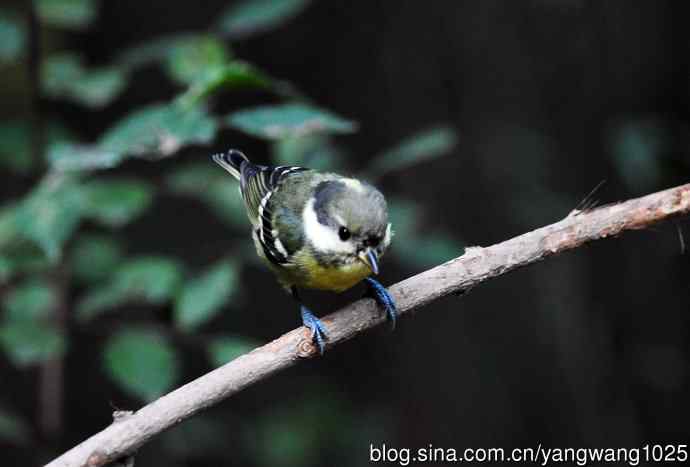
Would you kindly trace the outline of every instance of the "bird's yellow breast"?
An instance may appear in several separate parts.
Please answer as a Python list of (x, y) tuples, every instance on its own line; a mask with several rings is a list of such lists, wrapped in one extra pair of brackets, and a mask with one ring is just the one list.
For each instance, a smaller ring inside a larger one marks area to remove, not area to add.
[(298, 255), (295, 259), (303, 274), (297, 286), (337, 292), (341, 292), (350, 288), (371, 274), (371, 269), (362, 262), (357, 260), (350, 264), (335, 266), (326, 266), (320, 265), (312, 256), (306, 255)]

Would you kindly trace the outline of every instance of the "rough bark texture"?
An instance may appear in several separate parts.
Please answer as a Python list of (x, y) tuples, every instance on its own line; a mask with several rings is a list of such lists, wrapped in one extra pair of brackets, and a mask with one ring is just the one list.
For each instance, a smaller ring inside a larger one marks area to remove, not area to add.
[[(575, 211), (561, 221), (486, 248), (476, 247), (468, 248), (464, 255), (393, 285), (389, 289), (398, 306), (399, 313), (404, 316), (441, 297), (469, 289), (489, 279), (541, 260), (551, 255), (576, 248), (587, 242), (613, 236), (627, 230), (642, 229), (664, 220), (690, 212), (690, 183), (681, 186), (624, 202), (600, 207), (588, 212)], [(287, 333), (275, 340), (212, 371), (160, 398), (128, 417), (117, 421), (46, 465), (54, 467), (101, 466), (134, 451), (153, 437), (198, 412), (221, 401), (251, 385), (318, 353), (311, 342), (309, 331), (302, 327)], [(327, 349), (385, 321), (385, 316), (371, 299), (362, 299), (322, 319), (329, 336)]]

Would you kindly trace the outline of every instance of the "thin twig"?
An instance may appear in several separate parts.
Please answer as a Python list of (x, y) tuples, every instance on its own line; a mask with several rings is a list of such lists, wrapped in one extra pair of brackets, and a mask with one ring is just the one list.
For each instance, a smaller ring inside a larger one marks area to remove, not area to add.
[[(29, 27), (29, 39), (28, 70), (31, 100), (30, 111), (31, 139), (31, 156), (33, 165), (39, 166), (43, 164), (45, 148), (45, 124), (43, 112), (43, 102), (41, 92), (42, 59), (43, 52), (41, 44), (42, 38), (42, 33), (36, 5), (32, 2), (28, 2), (26, 7)], [(40, 369), (38, 395), (38, 410), (39, 426), (44, 437), (54, 442), (62, 430), (62, 410), (64, 367), (63, 357), (60, 355), (43, 362)], [(65, 302), (65, 282), (62, 276), (62, 268), (59, 264), (53, 269), (52, 280), (57, 298), (53, 311), (53, 322), (58, 331), (64, 334), (66, 325), (67, 306)]]
[[(464, 255), (393, 285), (389, 290), (396, 301), (400, 315), (407, 315), (442, 297), (468, 289), (480, 283), (513, 270), (539, 261), (549, 256), (577, 248), (590, 241), (611, 237), (628, 230), (642, 229), (667, 219), (690, 213), (690, 183), (678, 187), (621, 203), (604, 206), (591, 211), (572, 214), (558, 222), (486, 248), (478, 247), (469, 248)], [(197, 413), (280, 371), (295, 365), (301, 360), (318, 354), (311, 341), (309, 331), (302, 327), (285, 334), (277, 339), (210, 372), (151, 403), (124, 420), (106, 428), (51, 462), (47, 467), (101, 466), (132, 452), (158, 434)], [(333, 347), (385, 321), (385, 316), (371, 299), (362, 299), (322, 319), (329, 336), (327, 347)]]

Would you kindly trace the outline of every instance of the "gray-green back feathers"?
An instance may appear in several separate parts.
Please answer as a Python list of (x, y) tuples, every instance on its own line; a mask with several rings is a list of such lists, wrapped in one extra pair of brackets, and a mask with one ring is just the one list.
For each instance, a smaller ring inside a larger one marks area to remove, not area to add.
[[(253, 234), (255, 239), (260, 245), (262, 255), (272, 263), (282, 265), (289, 263), (289, 258), (296, 248), (294, 235), (286, 234), (289, 230), (284, 228), (282, 236), (279, 229), (281, 222), (274, 224), (275, 218), (288, 218), (287, 222), (297, 223), (290, 218), (299, 215), (299, 210), (295, 211), (291, 209), (298, 200), (294, 196), (293, 190), (285, 190), (288, 197), (283, 202), (281, 194), (284, 181), (309, 170), (301, 167), (287, 166), (270, 167), (253, 164), (240, 151), (231, 150), (226, 153), (214, 155), (212, 159), (220, 165), (240, 181), (240, 192), (244, 200), (249, 219), (254, 228)], [(302, 183), (290, 184), (296, 187), (301, 187)], [(285, 240), (290, 249), (286, 248)]]

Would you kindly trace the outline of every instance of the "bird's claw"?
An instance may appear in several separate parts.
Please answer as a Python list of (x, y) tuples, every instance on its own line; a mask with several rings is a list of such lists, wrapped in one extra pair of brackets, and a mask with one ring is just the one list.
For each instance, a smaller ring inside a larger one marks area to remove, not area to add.
[(311, 330), (311, 338), (318, 348), (321, 355), (324, 355), (325, 341), (327, 338), (327, 334), (323, 324), (310, 310), (303, 305), (300, 305), (303, 325)]
[(371, 294), (378, 304), (386, 311), (388, 319), (391, 323), (392, 328), (394, 329), (397, 321), (397, 310), (395, 302), (386, 288), (381, 283), (370, 277), (366, 277), (365, 281), (367, 285), (369, 294)]

